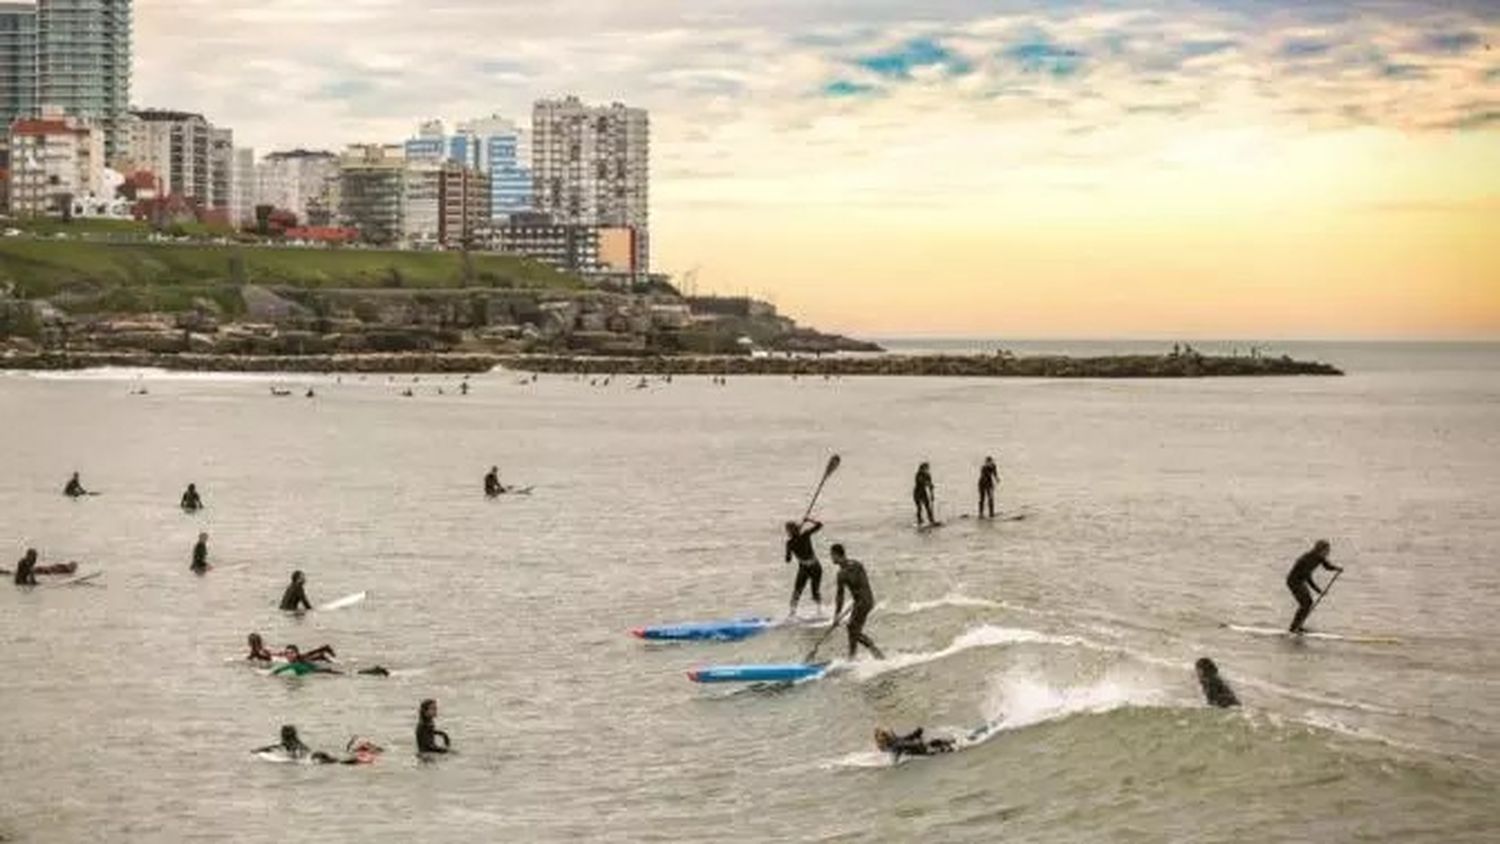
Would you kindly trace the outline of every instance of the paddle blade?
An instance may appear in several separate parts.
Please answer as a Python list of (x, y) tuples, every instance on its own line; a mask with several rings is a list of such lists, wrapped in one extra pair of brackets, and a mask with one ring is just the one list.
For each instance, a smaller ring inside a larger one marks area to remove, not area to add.
[(827, 464), (824, 475), (825, 479), (836, 471), (839, 467), (841, 463), (841, 457), (837, 454), (832, 455)]

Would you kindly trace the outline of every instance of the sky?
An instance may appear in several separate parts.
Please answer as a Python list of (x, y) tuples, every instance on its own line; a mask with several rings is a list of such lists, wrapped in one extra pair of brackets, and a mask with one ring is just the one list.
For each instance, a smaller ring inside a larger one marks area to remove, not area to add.
[(650, 109), (653, 266), (701, 292), (761, 295), (801, 322), (857, 334), (1047, 337), (1500, 339), (1500, 2), (1328, 2), (1313, 0), (1124, 3), (949, 0), (629, 0), (338, 0), (136, 0), (135, 104), (199, 111), (259, 151), (406, 139), (422, 119), (460, 120), (497, 113), (528, 122), (532, 100), (566, 94)]

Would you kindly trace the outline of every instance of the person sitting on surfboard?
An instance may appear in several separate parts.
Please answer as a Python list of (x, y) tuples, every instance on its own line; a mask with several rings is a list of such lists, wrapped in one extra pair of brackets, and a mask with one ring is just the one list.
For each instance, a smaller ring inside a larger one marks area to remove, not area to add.
[(822, 611), (820, 587), (822, 572), (822, 567), (816, 556), (811, 537), (823, 528), (822, 522), (808, 518), (800, 524), (792, 521), (785, 522), (787, 537), (785, 545), (785, 562), (789, 563), (795, 558), (799, 564), (790, 603), (789, 615), (795, 616), (802, 592), (807, 585), (821, 617)]
[[(311, 751), (301, 740), (294, 725), (283, 725), (281, 729), (281, 738), (278, 743), (253, 750), (252, 753), (283, 752), (291, 759), (298, 760), (305, 758), (320, 764), (361, 764), (374, 761), (374, 756), (383, 750), (366, 739), (352, 739), (346, 748), (354, 754), (344, 759), (338, 759), (323, 751)], [(356, 741), (361, 745), (356, 747)]]
[(64, 494), (71, 498), (75, 498), (87, 495), (87, 492), (81, 484), (79, 473), (75, 471), (65, 486)]
[(1319, 539), (1315, 544), (1312, 550), (1299, 557), (1287, 574), (1286, 583), (1298, 603), (1298, 607), (1288, 631), (1295, 634), (1305, 633), (1304, 622), (1315, 604), (1308, 590), (1322, 594), (1323, 590), (1313, 581), (1312, 574), (1319, 566), (1335, 572), (1342, 572), (1343, 568), (1330, 563), (1327, 557), (1331, 547), (1328, 541)]
[(998, 471), (993, 457), (987, 456), (984, 461), (978, 481), (979, 503), (977, 518), (983, 518), (987, 517), (994, 519), (994, 492), (998, 479)]
[[(435, 727), (435, 718), (437, 714), (437, 705), (435, 699), (424, 699), (419, 706), (419, 721), (415, 731), (417, 748), (420, 753), (449, 753), (451, 748), (451, 742), (447, 733)], [(442, 737), (442, 745), (437, 744), (436, 737)]]
[(195, 512), (203, 508), (203, 503), (194, 483), (189, 483), (180, 500), (180, 508), (187, 512)]
[(494, 497), (506, 491), (504, 486), (500, 482), (498, 476), (498, 467), (492, 466), (488, 473), (484, 477), (484, 490), (486, 495), (490, 497)]
[(37, 585), (35, 570), (38, 555), (36, 549), (30, 547), (18, 562), (14, 575), (14, 584), (20, 586), (33, 586)]
[(198, 574), (204, 574), (209, 568), (207, 560), (207, 544), (208, 534), (201, 531), (193, 548), (190, 570)]
[(1198, 658), (1195, 664), (1195, 671), (1207, 703), (1216, 707), (1227, 708), (1240, 706), (1240, 702), (1232, 690), (1219, 674), (1217, 665), (1209, 657)]
[(919, 728), (904, 736), (878, 726), (874, 731), (875, 744), (881, 751), (891, 753), (898, 762), (902, 755), (921, 756), (952, 752), (955, 748), (955, 740), (946, 738), (924, 739), (924, 728)]
[(919, 527), (923, 525), (923, 514), (925, 509), (927, 523), (934, 525), (937, 523), (933, 513), (932, 501), (935, 490), (928, 462), (922, 462), (919, 466), (914, 479), (913, 499), (916, 506), (917, 523)]
[(305, 593), (304, 585), (305, 577), (302, 571), (298, 570), (293, 572), (290, 583), (284, 592), (280, 602), (279, 609), (286, 611), (297, 611), (303, 609), (311, 610), (312, 606)]
[(855, 657), (857, 645), (863, 645), (878, 659), (884, 659), (884, 655), (871, 639), (864, 634), (863, 629), (868, 616), (875, 606), (875, 601), (866, 571), (861, 563), (847, 557), (843, 544), (833, 544), (830, 549), (831, 557), (840, 570), (837, 579), (835, 610), (833, 626), (837, 626), (842, 610), (845, 591), (849, 591), (852, 601), (852, 608), (846, 627), (848, 638), (848, 656), (851, 660)]

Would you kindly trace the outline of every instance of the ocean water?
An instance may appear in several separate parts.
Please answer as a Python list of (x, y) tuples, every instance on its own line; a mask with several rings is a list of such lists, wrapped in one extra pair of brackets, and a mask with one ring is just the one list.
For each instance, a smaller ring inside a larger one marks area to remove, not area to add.
[[(490, 373), (462, 398), (453, 379), (213, 377), (121, 372), (0, 376), (0, 566), (35, 544), (45, 562), (78, 559), (99, 585), (0, 591), (1, 836), (17, 841), (1225, 841), (1497, 841), (1500, 827), (1500, 346), (1325, 346), (1312, 355), (1348, 368), (1345, 379), (1139, 381), (739, 378), (720, 388), (701, 378), (592, 388), (586, 380)], [(782, 562), (780, 522), (799, 515), (830, 453), (843, 456), (818, 505), (821, 553), (838, 540), (867, 565), (881, 606), (867, 628), (890, 659), (844, 663), (841, 632), (820, 653), (840, 660), (827, 678), (776, 690), (697, 686), (684, 675), (699, 664), (797, 660), (818, 638), (818, 628), (778, 629), (741, 643), (647, 646), (627, 633), (639, 624), (785, 612), (793, 570)], [(1292, 560), (1321, 536), (1347, 570), (1309, 624), (1327, 633), (1401, 639), (1400, 644), (1250, 637), (1220, 624), (1284, 626), (1293, 606), (1281, 580)], [(394, 676), (270, 677), (236, 661), (251, 630), (277, 644), (334, 645), (345, 668), (384, 664)], [(274, 765), (250, 755), (290, 722), (313, 747), (337, 752), (356, 733), (389, 748), (369, 767)], [(956, 733), (989, 721), (989, 738), (954, 755), (892, 763), (872, 748), (874, 726)], [(367, 589), (369, 599), (348, 609), (289, 617), (274, 608), (291, 569), (305, 570), (314, 603)], [(416, 706), (432, 696), (458, 755), (424, 762), (413, 751)], [(913, 531), (910, 480), (919, 460), (932, 461), (944, 529)], [(1234, 713), (1205, 708), (1190, 665), (1211, 655), (1246, 705)], [(985, 454), (1001, 466), (1000, 508), (1018, 521), (964, 519)], [(485, 500), (479, 478), (491, 463), (535, 494)], [(186, 566), (197, 531), (208, 530), (214, 571), (196, 578)], [(198, 484), (208, 509), (188, 517), (175, 504), (186, 482)], [(101, 496), (70, 502), (59, 491), (73, 469)], [(270, 384), (299, 387), (296, 398), (271, 398)]]

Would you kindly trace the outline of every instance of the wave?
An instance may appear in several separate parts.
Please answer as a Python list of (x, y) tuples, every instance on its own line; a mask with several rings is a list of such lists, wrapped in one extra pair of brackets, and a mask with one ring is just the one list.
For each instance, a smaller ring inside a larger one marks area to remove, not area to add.
[(935, 599), (912, 602), (904, 606), (881, 606), (878, 611), (885, 615), (908, 615), (946, 607), (1010, 609), (1025, 611), (1024, 608), (1013, 607), (1003, 602), (968, 596), (961, 593), (954, 592)]
[(937, 651), (913, 653), (893, 653), (884, 660), (854, 661), (837, 660), (831, 665), (830, 671), (848, 672), (861, 681), (919, 665), (938, 661), (970, 649), (1018, 644), (1043, 644), (1104, 649), (1099, 645), (1076, 636), (1057, 635), (1024, 628), (1015, 628), (984, 624), (961, 633), (947, 646)]

